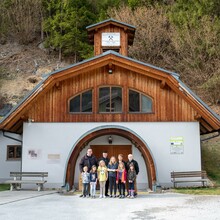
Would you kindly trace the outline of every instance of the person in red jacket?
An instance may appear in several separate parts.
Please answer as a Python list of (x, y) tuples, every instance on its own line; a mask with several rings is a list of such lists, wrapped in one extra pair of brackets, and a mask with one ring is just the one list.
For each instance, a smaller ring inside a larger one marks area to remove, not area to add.
[(125, 187), (127, 176), (127, 174), (124, 163), (122, 162), (120, 162), (118, 166), (116, 181), (117, 185), (118, 183), (119, 193), (119, 198), (124, 198), (125, 196)]

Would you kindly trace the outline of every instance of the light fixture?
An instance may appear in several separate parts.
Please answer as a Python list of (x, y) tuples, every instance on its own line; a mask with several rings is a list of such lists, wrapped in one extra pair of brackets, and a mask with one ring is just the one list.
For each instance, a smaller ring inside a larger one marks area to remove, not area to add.
[(109, 136), (108, 139), (108, 143), (111, 144), (112, 144), (113, 140), (111, 136)]
[(34, 122), (34, 119), (28, 118), (28, 124), (32, 124), (30, 123)]
[(113, 73), (114, 67), (112, 63), (109, 63), (108, 66), (108, 73), (111, 74)]
[(109, 74), (112, 74), (113, 72), (112, 68), (111, 70), (110, 68), (108, 71)]

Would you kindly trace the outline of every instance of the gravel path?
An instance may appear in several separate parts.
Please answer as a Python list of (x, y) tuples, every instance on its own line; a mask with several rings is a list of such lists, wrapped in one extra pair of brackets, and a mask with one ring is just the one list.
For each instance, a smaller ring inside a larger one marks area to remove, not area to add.
[(125, 199), (111, 198), (103, 199), (79, 198), (79, 195), (67, 196), (52, 192), (42, 192), (40, 195), (39, 192), (27, 192), (21, 191), (19, 192), (8, 192), (8, 196), (2, 192), (0, 194), (0, 219), (11, 220), (33, 220), (37, 219), (66, 220), (95, 220), (109, 220), (143, 220), (147, 219), (152, 220), (197, 220), (220, 220), (220, 196), (196, 196), (171, 193), (158, 194), (140, 195), (134, 199)]

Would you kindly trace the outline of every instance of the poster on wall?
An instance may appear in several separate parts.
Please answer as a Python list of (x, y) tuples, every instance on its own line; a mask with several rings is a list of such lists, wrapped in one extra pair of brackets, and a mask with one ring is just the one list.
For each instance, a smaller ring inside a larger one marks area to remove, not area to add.
[(178, 137), (171, 137), (170, 140), (170, 153), (173, 154), (184, 154), (184, 138), (180, 136)]
[(39, 159), (41, 154), (41, 151), (39, 150), (33, 149), (29, 149), (28, 152), (28, 158), (31, 159)]
[(60, 154), (48, 154), (47, 159), (47, 163), (50, 164), (55, 164), (60, 163)]

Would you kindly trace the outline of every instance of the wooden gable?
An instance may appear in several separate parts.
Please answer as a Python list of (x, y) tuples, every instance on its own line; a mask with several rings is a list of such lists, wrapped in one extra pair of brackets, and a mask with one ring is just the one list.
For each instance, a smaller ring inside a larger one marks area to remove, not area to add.
[[(36, 122), (190, 122), (199, 121), (201, 126), (201, 134), (219, 130), (220, 128), (220, 121), (181, 85), (178, 77), (158, 68), (150, 66), (120, 55), (114, 52), (109, 51), (99, 56), (64, 69), (50, 75), (20, 105), (6, 117), (0, 125), (0, 129), (8, 131), (21, 133), (24, 121), (30, 120)], [(98, 98), (99, 87), (107, 85), (122, 87), (122, 94), (123, 100), (122, 113), (99, 113), (98, 106)], [(128, 89), (134, 89), (152, 98), (153, 102), (153, 113), (129, 113), (128, 108)], [(69, 106), (68, 102), (70, 98), (88, 89), (92, 89), (93, 93), (93, 112), (77, 114), (69, 113)], [(111, 68), (113, 74), (108, 74)]]

